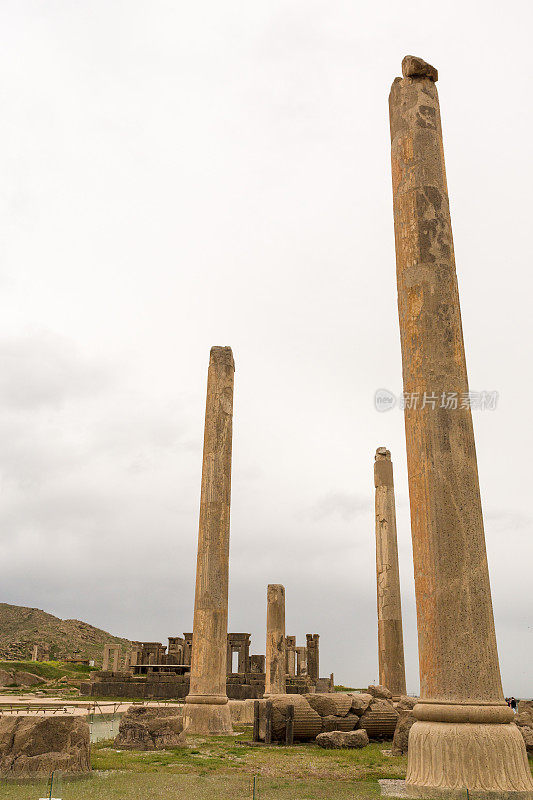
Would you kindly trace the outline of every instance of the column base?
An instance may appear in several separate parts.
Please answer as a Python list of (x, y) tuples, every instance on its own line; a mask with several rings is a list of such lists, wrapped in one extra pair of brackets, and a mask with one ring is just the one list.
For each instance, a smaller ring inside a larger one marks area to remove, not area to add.
[(225, 703), (188, 702), (187, 697), (183, 710), (183, 715), (184, 731), (186, 735), (217, 735), (232, 734), (233, 730), (229, 705), (227, 699)]
[(523, 739), (517, 727), (512, 723), (495, 724), (483, 723), (423, 721), (417, 720), (412, 727), (409, 736), (408, 761), (406, 787), (409, 791), (423, 790), (426, 794), (441, 790), (446, 793), (457, 790), (479, 793), (477, 797), (504, 796), (533, 799), (533, 783)]
[[(421, 788), (410, 786), (403, 780), (392, 780), (380, 779), (379, 783), (382, 797), (404, 798), (407, 800), (416, 800), (428, 797), (429, 790), (426, 788)], [(531, 800), (533, 797), (533, 792), (520, 792), (514, 791), (510, 792), (473, 790), (469, 790), (469, 797), (473, 800)], [(431, 789), (431, 796), (433, 800), (466, 800), (466, 793), (465, 789), (444, 789)]]

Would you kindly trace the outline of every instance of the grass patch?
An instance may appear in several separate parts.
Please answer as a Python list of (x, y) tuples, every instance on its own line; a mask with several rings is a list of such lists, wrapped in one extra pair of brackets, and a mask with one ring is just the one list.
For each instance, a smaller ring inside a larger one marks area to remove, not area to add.
[(82, 678), (89, 675), (95, 668), (86, 665), (76, 664), (67, 664), (63, 662), (55, 661), (44, 662), (24, 661), (0, 661), (0, 670), (13, 671), (22, 671), (30, 673), (49, 680), (59, 679), (63, 677)]
[[(111, 740), (92, 746), (93, 773), (89, 778), (69, 783), (64, 781), (60, 796), (65, 800), (164, 800), (183, 797), (196, 800), (251, 800), (254, 775), (256, 779), (256, 797), (260, 800), (377, 800), (380, 796), (379, 779), (401, 779), (405, 777), (406, 757), (390, 757), (390, 742), (374, 743), (360, 750), (323, 750), (314, 743), (268, 747), (252, 745), (250, 727), (235, 725), (238, 736), (189, 737), (186, 747), (163, 751), (116, 751)], [(45, 782), (20, 785), (0, 783), (1, 800), (35, 800), (44, 795)]]

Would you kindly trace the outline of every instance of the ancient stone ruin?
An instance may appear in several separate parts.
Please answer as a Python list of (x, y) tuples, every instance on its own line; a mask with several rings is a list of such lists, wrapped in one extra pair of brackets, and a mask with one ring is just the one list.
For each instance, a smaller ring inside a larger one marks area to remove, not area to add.
[(226, 689), (228, 596), (232, 435), (233, 393), (235, 367), (231, 347), (213, 347), (210, 354), (205, 421), (196, 584), (193, 629), (195, 643), (192, 652), (190, 686), (184, 710), (185, 729), (192, 733), (232, 733), (232, 727)]
[(186, 741), (183, 727), (183, 717), (176, 707), (144, 706), (130, 706), (120, 721), (119, 732), (114, 741), (114, 746), (119, 749), (151, 750), (166, 749), (184, 746)]
[(395, 697), (405, 695), (406, 691), (400, 586), (393, 477), (393, 472), (390, 451), (380, 446), (376, 451), (374, 467), (375, 495), (376, 565), (377, 585), (378, 635), (379, 674), (380, 683), (389, 689)]
[(283, 586), (278, 584), (269, 584), (267, 590), (267, 613), (266, 636), (266, 669), (265, 696), (272, 694), (282, 694), (286, 692), (286, 668), (287, 664), (285, 644), (285, 590)]
[(61, 770), (65, 775), (78, 776), (87, 775), (90, 771), (90, 760), (89, 725), (84, 718), (77, 716), (52, 716), (10, 715), (6, 714), (0, 717), (0, 778), (13, 779), (26, 779), (47, 778), (53, 770)]
[[(189, 692), (193, 637), (193, 633), (185, 633), (181, 636), (168, 637), (168, 647), (159, 642), (132, 641), (130, 650), (125, 653), (123, 667), (119, 666), (115, 652), (108, 651), (104, 659), (109, 669), (91, 673), (90, 681), (82, 684), (82, 694), (93, 697), (117, 697), (151, 699), (184, 699)], [(259, 698), (265, 693), (265, 654), (250, 654), (251, 638), (249, 633), (227, 633), (226, 692), (229, 699), (240, 700)], [(287, 656), (285, 683), (287, 693), (306, 693), (315, 688), (319, 691), (333, 691), (331, 678), (313, 678), (307, 671), (308, 647), (296, 647), (296, 637), (290, 636), (285, 639), (291, 643), (286, 648)], [(312, 642), (314, 663), (318, 670), (319, 648), (319, 634), (306, 634), (307, 643)], [(237, 654), (237, 671), (234, 671), (234, 654)], [(36, 683), (43, 680), (31, 675)]]
[(469, 394), (443, 151), (436, 69), (419, 58), (407, 55), (402, 62), (403, 77), (394, 80), (389, 97), (398, 299), (405, 397), (418, 399), (419, 403), (405, 403), (405, 421), (418, 625), (421, 698), (412, 711), (416, 719), (409, 734), (407, 785), (430, 794), (436, 788), (508, 792), (533, 792), (533, 784), (523, 739), (503, 698), (496, 644), (471, 411), (467, 403), (446, 402)]

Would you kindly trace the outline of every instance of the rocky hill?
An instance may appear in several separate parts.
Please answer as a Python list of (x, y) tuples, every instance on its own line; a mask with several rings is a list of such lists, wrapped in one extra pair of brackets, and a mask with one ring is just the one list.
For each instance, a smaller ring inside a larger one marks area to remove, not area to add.
[(50, 649), (50, 659), (60, 661), (74, 657), (94, 659), (96, 666), (101, 666), (104, 644), (121, 644), (123, 656), (130, 644), (128, 640), (117, 637), (81, 621), (75, 620), (62, 620), (41, 610), (0, 603), (0, 661), (14, 660), (19, 661), (30, 659), (34, 644), (48, 645)]

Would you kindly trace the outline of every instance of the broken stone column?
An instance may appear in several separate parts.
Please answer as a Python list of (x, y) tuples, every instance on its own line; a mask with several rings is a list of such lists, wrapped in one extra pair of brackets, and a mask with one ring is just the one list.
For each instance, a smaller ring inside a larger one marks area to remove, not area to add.
[(307, 648), (307, 674), (315, 683), (319, 677), (319, 634), (306, 634)]
[(232, 431), (234, 373), (235, 369), (231, 347), (212, 347), (210, 355), (207, 390), (196, 581), (190, 685), (183, 712), (186, 733), (203, 734), (218, 734), (233, 732), (226, 690), (228, 598)]
[[(402, 62), (403, 78), (395, 78), (389, 98), (392, 148), (392, 170), (399, 315), (402, 352), (407, 452), (418, 627), (421, 697), (413, 712), (416, 719), (409, 736), (407, 784), (431, 797), (431, 790), (460, 789), (507, 792), (533, 791), (523, 739), (503, 698), (494, 626), (471, 411), (467, 402), (468, 385), (443, 152), (436, 69), (420, 59), (408, 55)], [(474, 94), (477, 77), (469, 67)]]
[(295, 649), (296, 645), (296, 636), (292, 635), (292, 636), (285, 636), (286, 656), (286, 674), (293, 678), (296, 674), (296, 653)]
[(377, 595), (378, 631), (379, 684), (388, 688), (395, 698), (406, 694), (401, 602), (393, 476), (393, 471), (390, 451), (383, 447), (376, 449), (374, 468)]
[(295, 648), (296, 653), (297, 669), (297, 676), (307, 676), (307, 647), (300, 646)]
[(285, 590), (282, 585), (274, 584), (269, 584), (267, 590), (267, 615), (265, 696), (272, 694), (282, 694), (286, 692), (286, 674), (285, 670), (286, 664), (285, 637)]

